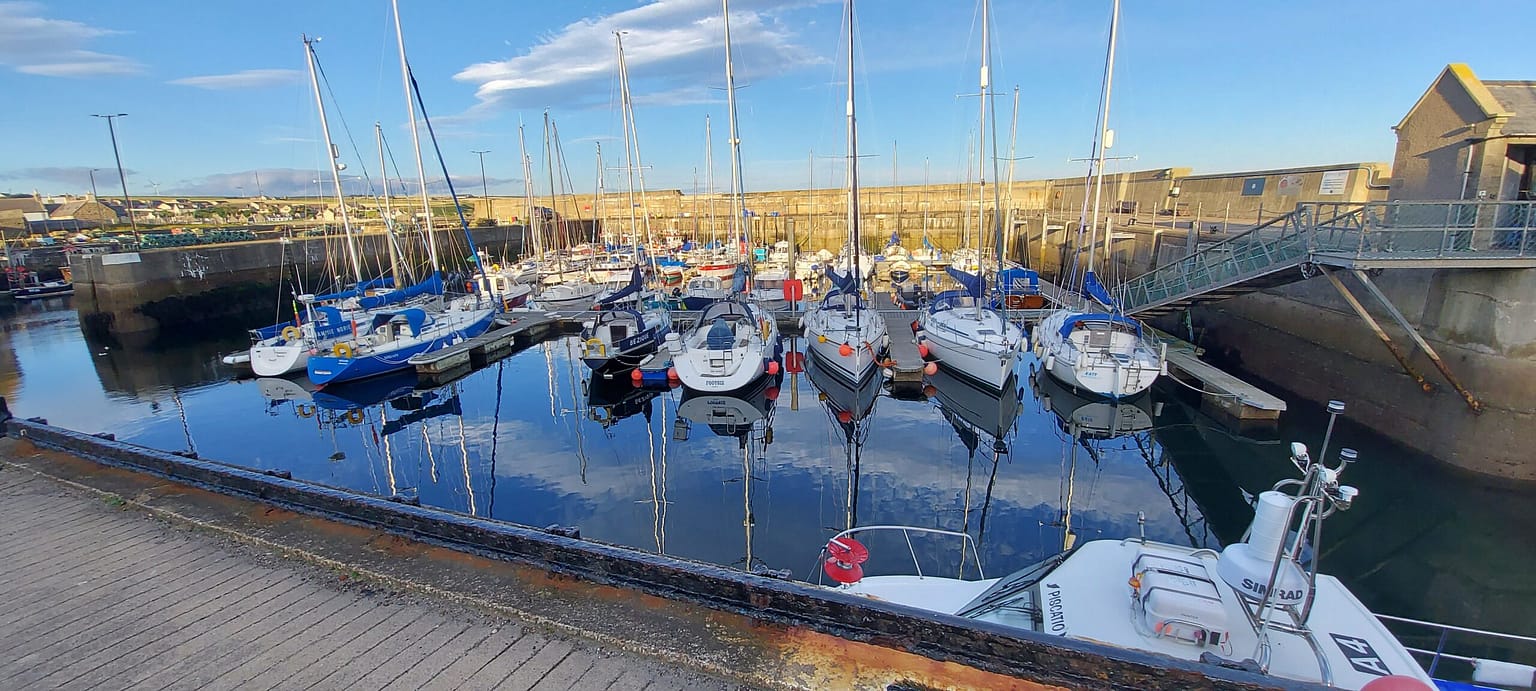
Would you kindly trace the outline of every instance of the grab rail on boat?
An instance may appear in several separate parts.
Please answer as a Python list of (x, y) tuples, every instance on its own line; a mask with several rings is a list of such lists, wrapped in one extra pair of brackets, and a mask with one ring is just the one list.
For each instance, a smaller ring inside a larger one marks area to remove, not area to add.
[(1411, 625), (1438, 631), (1439, 635), (1435, 650), (1420, 649), (1404, 645), (1404, 648), (1412, 653), (1429, 656), (1430, 662), (1426, 672), (1433, 678), (1440, 659), (1447, 659), (1474, 664), (1491, 662), (1505, 664), (1501, 661), (1455, 654), (1444, 651), (1452, 633), (1461, 633), (1488, 638), (1527, 643), (1536, 643), (1536, 637), (1485, 630), (1377, 613), (1375, 617), (1384, 622), (1393, 622)]
[[(902, 533), (913, 561), (916, 574), (919, 578), (923, 576), (915, 548), (911, 541), (911, 533), (935, 534), (961, 538), (963, 542), (961, 553), (962, 564), (965, 558), (965, 548), (969, 548), (976, 567), (978, 581), (986, 579), (981, 565), (979, 551), (973, 538), (967, 533), (942, 529), (912, 526), (890, 525), (871, 525), (851, 528), (837, 533), (828, 543), (864, 532), (887, 531), (898, 531)], [(818, 583), (820, 583), (821, 565), (826, 556), (828, 546), (824, 545), (817, 559), (817, 567), (812, 568), (818, 575)]]

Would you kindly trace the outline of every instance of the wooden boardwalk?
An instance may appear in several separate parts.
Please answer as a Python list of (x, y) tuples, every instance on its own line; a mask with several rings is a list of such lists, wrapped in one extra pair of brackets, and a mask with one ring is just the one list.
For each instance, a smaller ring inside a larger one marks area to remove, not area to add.
[(636, 655), (566, 638), (525, 623), (480, 613), (423, 595), (397, 593), (222, 540), (207, 533), (178, 528), (145, 512), (130, 510), (15, 467), (0, 469), (0, 622), (0, 688), (231, 689), (644, 689), (725, 689), (732, 685)]

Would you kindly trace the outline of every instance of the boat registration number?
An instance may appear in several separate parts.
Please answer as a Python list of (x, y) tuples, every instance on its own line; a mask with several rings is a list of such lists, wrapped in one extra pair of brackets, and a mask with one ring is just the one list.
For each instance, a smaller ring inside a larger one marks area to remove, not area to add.
[(1330, 635), (1353, 669), (1359, 672), (1379, 676), (1386, 676), (1392, 674), (1379, 655), (1365, 639), (1334, 633)]

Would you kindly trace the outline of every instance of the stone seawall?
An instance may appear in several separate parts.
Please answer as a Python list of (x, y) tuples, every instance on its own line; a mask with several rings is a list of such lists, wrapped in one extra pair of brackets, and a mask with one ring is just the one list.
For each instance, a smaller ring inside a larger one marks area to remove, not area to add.
[[(164, 328), (184, 328), (219, 320), (263, 320), (270, 324), (275, 313), (291, 315), (291, 285), (299, 279), (308, 291), (343, 273), (332, 258), (345, 256), (340, 237), (328, 236), (279, 241), (269, 240), (107, 254), (76, 254), (70, 259), (75, 282), (75, 305), (87, 337), (146, 339)], [(474, 228), (472, 233), (478, 247), (496, 257), (521, 252), (521, 226)], [(468, 272), (470, 268), (459, 230), (438, 230), (438, 240), (445, 272)], [(383, 234), (365, 234), (358, 239), (359, 253), (367, 266), (387, 268), (389, 255)]]
[[(1374, 280), (1441, 356), (1451, 371), (1483, 403), (1483, 412), (1475, 414), (1421, 351), (1351, 276), (1339, 276), (1401, 348), (1410, 353), (1409, 362), (1435, 389), (1428, 393), (1398, 365), (1384, 345), (1342, 299), (1328, 281), (1320, 278), (1193, 308), (1188, 325), (1212, 362), (1250, 372), (1315, 403), (1337, 398), (1349, 402), (1349, 416), (1396, 441), (1468, 471), (1519, 481), (1536, 482), (1536, 466), (1530, 450), (1536, 443), (1536, 270), (1387, 270)], [(1182, 317), (1171, 317), (1161, 325), (1182, 336), (1187, 334)]]

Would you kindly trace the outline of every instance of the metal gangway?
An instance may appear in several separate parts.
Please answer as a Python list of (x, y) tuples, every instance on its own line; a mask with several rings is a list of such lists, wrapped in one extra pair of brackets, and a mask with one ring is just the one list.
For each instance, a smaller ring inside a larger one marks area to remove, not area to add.
[(1223, 299), (1323, 274), (1319, 267), (1358, 270), (1391, 268), (1456, 269), (1536, 268), (1536, 202), (1441, 201), (1433, 202), (1302, 202), (1292, 212), (1241, 234), (1204, 247), (1186, 257), (1128, 280), (1117, 292), (1125, 312), (1148, 318), (1177, 311), (1196, 303)]
[(1200, 304), (1323, 275), (1389, 350), (1404, 370), (1428, 393), (1434, 386), (1412, 366), (1410, 359), (1335, 273), (1351, 273), (1425, 354), (1475, 413), (1482, 411), (1482, 403), (1458, 381), (1444, 361), (1370, 277), (1370, 271), (1381, 269), (1536, 269), (1536, 201), (1401, 201), (1393, 202), (1302, 202), (1292, 212), (1244, 233), (1204, 247), (1179, 260), (1130, 279), (1116, 291), (1124, 312), (1148, 319)]

